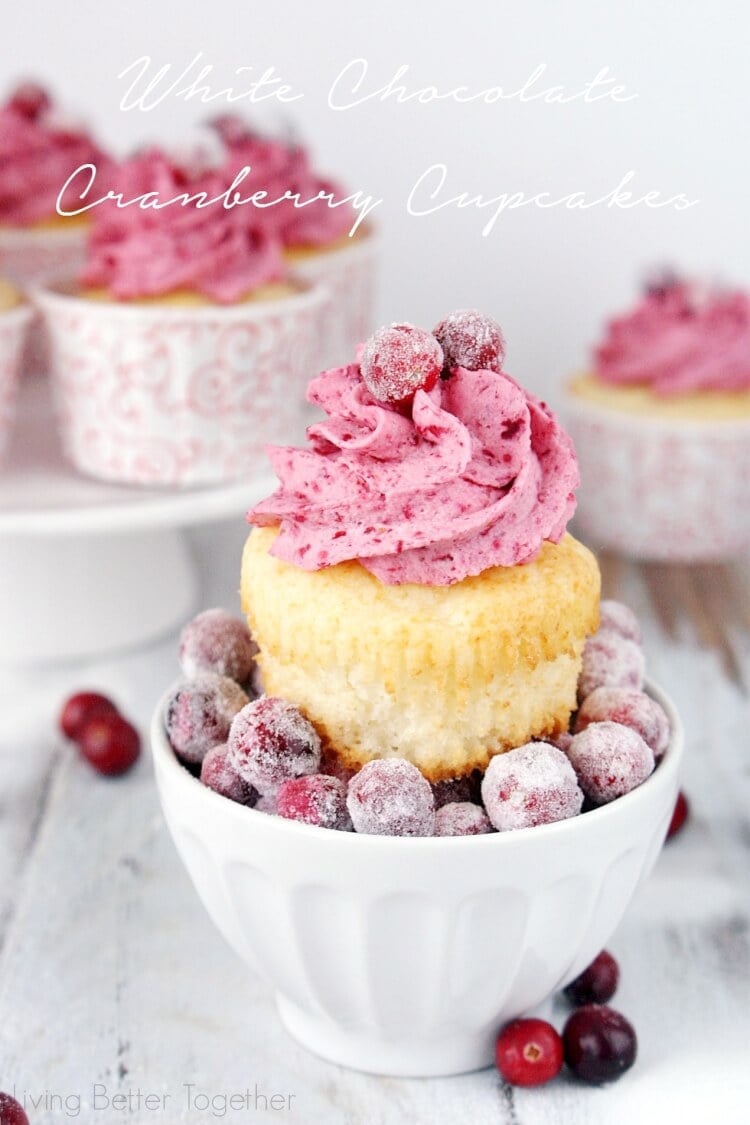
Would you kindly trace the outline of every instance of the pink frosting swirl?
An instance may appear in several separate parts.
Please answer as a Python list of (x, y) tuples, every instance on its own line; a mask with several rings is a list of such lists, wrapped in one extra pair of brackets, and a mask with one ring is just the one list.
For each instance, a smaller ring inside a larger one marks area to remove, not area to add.
[[(214, 120), (213, 126), (228, 149), (228, 166), (233, 173), (246, 166), (252, 170), (242, 184), (243, 195), (262, 190), (268, 192), (269, 199), (279, 198), (287, 191), (298, 194), (301, 201), (315, 198), (319, 192), (330, 193), (334, 201), (343, 200), (347, 194), (336, 182), (321, 177), (311, 168), (308, 154), (301, 146), (266, 137), (250, 129), (239, 116), (227, 115)], [(281, 239), (286, 247), (319, 247), (337, 240), (348, 233), (355, 219), (355, 212), (349, 203), (330, 207), (324, 198), (302, 207), (295, 207), (293, 201), (288, 200), (271, 207), (257, 209), (257, 220), (262, 227)]]
[[(17, 226), (25, 226), (55, 216), (58, 197), (61, 189), (72, 173), (82, 164), (93, 163), (100, 167), (105, 165), (105, 157), (88, 133), (63, 121), (46, 101), (36, 112), (25, 109), (12, 98), (0, 108), (0, 222)], [(63, 205), (69, 204), (74, 196), (69, 192), (63, 199)]]
[(705, 290), (684, 281), (669, 281), (650, 288), (633, 311), (610, 322), (604, 342), (595, 349), (595, 371), (602, 380), (616, 384), (647, 384), (660, 396), (706, 390), (738, 391), (750, 389), (750, 297), (742, 291)]
[[(200, 208), (194, 203), (172, 203), (159, 209), (139, 207), (136, 203), (120, 209), (114, 201), (106, 201), (92, 210), (93, 225), (81, 280), (84, 285), (105, 286), (117, 298), (124, 299), (160, 295), (182, 288), (195, 290), (220, 303), (233, 303), (261, 285), (283, 279), (286, 273), (279, 242), (258, 225), (252, 205), (225, 207), (221, 200)], [(111, 173), (112, 189), (126, 201), (154, 191), (162, 203), (186, 193), (191, 196), (204, 191), (208, 200), (215, 200), (231, 186), (234, 175), (226, 168), (184, 168), (159, 149), (151, 148), (116, 166)]]
[(450, 585), (493, 566), (511, 566), (533, 560), (545, 540), (559, 541), (575, 508), (574, 490), (580, 481), (572, 442), (545, 405), (527, 393), (508, 375), (487, 370), (471, 371), (458, 367), (429, 392), (417, 391), (408, 413), (375, 400), (364, 386), (357, 364), (322, 372), (308, 387), (308, 400), (324, 409), (329, 419), (309, 428), (310, 449), (271, 447), (268, 453), (282, 486), (247, 515), (255, 525), (281, 524), (271, 552), (277, 557), (311, 571), (354, 558), (386, 584)]

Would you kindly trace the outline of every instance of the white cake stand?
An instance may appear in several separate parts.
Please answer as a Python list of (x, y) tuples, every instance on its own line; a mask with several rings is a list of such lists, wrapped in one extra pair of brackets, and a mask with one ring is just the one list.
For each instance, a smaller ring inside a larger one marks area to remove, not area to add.
[(26, 664), (82, 658), (137, 645), (170, 631), (191, 614), (197, 592), (197, 579), (183, 529), (235, 515), (240, 519), (249, 506), (274, 489), (271, 475), (215, 487), (180, 491), (157, 490), (114, 485), (83, 478), (64, 461), (58, 442), (46, 380), (35, 376), (23, 384), (11, 447), (0, 471), (0, 663)]

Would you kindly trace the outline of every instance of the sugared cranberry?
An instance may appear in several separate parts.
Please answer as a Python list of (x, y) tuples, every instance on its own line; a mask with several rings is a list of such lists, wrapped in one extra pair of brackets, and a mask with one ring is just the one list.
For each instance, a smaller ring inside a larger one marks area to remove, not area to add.
[(637, 644), (641, 643), (641, 629), (637, 618), (633, 611), (625, 604), (613, 599), (603, 599), (600, 603), (600, 609), (599, 630), (615, 632), (627, 639), (633, 640)]
[(337, 778), (347, 784), (357, 771), (343, 763), (332, 749), (326, 747), (321, 751), (320, 773), (329, 776)]
[(19, 84), (13, 92), (8, 104), (19, 113), (31, 120), (36, 120), (51, 104), (50, 96), (42, 86), (30, 81)]
[(85, 723), (96, 715), (117, 713), (117, 709), (114, 703), (107, 697), (95, 692), (80, 692), (68, 698), (63, 706), (59, 719), (59, 726), (65, 736), (73, 740), (77, 739)]
[(491, 823), (500, 832), (550, 823), (578, 815), (584, 799), (573, 769), (564, 752), (544, 742), (533, 742), (504, 753), (495, 755), (491, 760), (482, 783), (482, 797)]
[(611, 722), (597, 722), (590, 725), (580, 733), (575, 735), (567, 753), (580, 785), (585, 794), (598, 804), (604, 804), (624, 795), (643, 783), (654, 769), (654, 757), (650, 748), (636, 731), (619, 723)]
[(639, 734), (651, 749), (657, 761), (662, 757), (670, 742), (670, 726), (668, 718), (662, 707), (648, 695), (633, 689), (603, 686), (594, 690), (583, 702), (576, 717), (575, 730), (578, 734), (592, 723), (609, 721), (628, 726)]
[(492, 831), (492, 826), (484, 809), (479, 805), (466, 801), (448, 802), (436, 810), (435, 822), (435, 836), (457, 836), (487, 834)]
[(507, 1025), (500, 1033), (496, 1042), (495, 1053), (496, 1065), (503, 1079), (514, 1086), (538, 1086), (554, 1078), (560, 1071), (563, 1063), (563, 1045), (561, 1037), (552, 1025), (541, 1019), (529, 1018), (515, 1020)]
[(319, 774), (287, 780), (280, 786), (277, 797), (278, 814), (286, 819), (295, 820), (311, 825), (341, 831), (353, 831), (352, 822), (346, 805), (347, 793), (347, 784), (337, 778)]
[(368, 761), (350, 782), (348, 788), (347, 806), (356, 832), (368, 834), (417, 837), (434, 835), (435, 826), (434, 798), (430, 784), (415, 765), (404, 759), (391, 758)]
[(0, 1125), (29, 1125), (29, 1120), (27, 1115), (21, 1105), (10, 1095), (0, 1091)]
[(639, 646), (632, 640), (623, 637), (618, 633), (607, 630), (601, 630), (586, 640), (584, 648), (582, 668), (579, 680), (578, 689), (579, 700), (583, 700), (596, 689), (603, 686), (624, 687), (636, 690), (642, 690), (645, 665), (643, 653)]
[(255, 664), (255, 656), (258, 650), (245, 623), (220, 607), (201, 612), (183, 628), (180, 638), (179, 657), (181, 668), (186, 676), (193, 676), (206, 672), (211, 672), (244, 684), (251, 678)]
[(258, 792), (238, 774), (228, 759), (228, 747), (226, 743), (213, 747), (204, 757), (201, 765), (200, 780), (205, 785), (221, 795), (237, 803), (252, 807), (258, 799)]
[(629, 1021), (618, 1012), (604, 1005), (591, 1004), (578, 1008), (569, 1018), (563, 1030), (563, 1048), (566, 1063), (579, 1078), (588, 1083), (601, 1084), (617, 1079), (634, 1064), (637, 1052), (637, 1040), (635, 1032)]
[(572, 741), (572, 734), (568, 731), (561, 731), (555, 738), (545, 738), (545, 740), (558, 749), (566, 753)]
[(271, 815), (278, 815), (277, 798), (276, 793), (268, 793), (259, 797), (254, 807), (256, 811), (262, 812)]
[(469, 774), (462, 777), (437, 781), (432, 784), (436, 810), (449, 803), (464, 802), (480, 803), (481, 798), (481, 786), (482, 774), (478, 769)]
[(678, 794), (672, 817), (667, 832), (667, 839), (671, 838), (681, 831), (689, 815), (689, 805), (686, 796), (681, 790)]
[(204, 673), (193, 680), (183, 681), (172, 693), (167, 703), (165, 718), (166, 731), (171, 745), (177, 754), (187, 762), (200, 763), (211, 748), (227, 741), (232, 720), (248, 702), (247, 694), (232, 680), (210, 673)]
[(500, 327), (496, 321), (474, 309), (461, 309), (453, 312), (436, 326), (433, 333), (443, 349), (445, 369), (449, 370), (459, 366), (468, 370), (491, 370), (500, 373), (505, 353), (505, 341)]
[(368, 338), (362, 350), (360, 364), (362, 378), (373, 397), (381, 401), (395, 404), (407, 401), (420, 389), (428, 391), (435, 385), (443, 367), (443, 351), (432, 334), (408, 324), (396, 324), (381, 328)]
[(118, 775), (127, 771), (138, 759), (140, 752), (140, 738), (136, 729), (125, 719), (117, 713), (104, 712), (95, 715), (86, 722), (80, 731), (77, 742), (82, 755), (98, 772), (110, 776)]
[(321, 749), (320, 739), (314, 727), (294, 705), (282, 699), (270, 696), (263, 696), (244, 707), (232, 722), (229, 738), (230, 759), (240, 775), (262, 793), (275, 792), (285, 780), (319, 772)]
[(606, 1003), (614, 996), (619, 982), (619, 967), (614, 957), (604, 949), (598, 955), (581, 974), (570, 983), (564, 990), (565, 995), (574, 1005), (579, 1006), (595, 1003), (599, 1004)]

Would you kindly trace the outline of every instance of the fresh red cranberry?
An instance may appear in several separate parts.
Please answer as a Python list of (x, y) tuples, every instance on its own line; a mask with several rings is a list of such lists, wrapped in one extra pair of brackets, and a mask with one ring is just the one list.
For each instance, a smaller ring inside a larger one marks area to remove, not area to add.
[(391, 758), (368, 761), (349, 783), (347, 805), (356, 832), (365, 834), (418, 837), (434, 835), (435, 826), (434, 798), (430, 784), (414, 764), (404, 759)]
[(17, 1100), (4, 1092), (0, 1092), (0, 1125), (29, 1125), (29, 1120), (24, 1110)]
[(668, 830), (666, 838), (670, 839), (682, 830), (689, 815), (689, 805), (686, 796), (681, 790), (678, 794), (675, 806)]
[(668, 716), (658, 702), (642, 692), (627, 688), (602, 686), (594, 690), (582, 703), (576, 718), (575, 731), (579, 733), (592, 723), (609, 721), (622, 724), (637, 732), (651, 749), (657, 761), (661, 758), (669, 745), (670, 727)]
[(640, 785), (654, 770), (654, 755), (650, 748), (636, 731), (619, 723), (606, 721), (592, 723), (573, 738), (567, 753), (580, 785), (585, 794), (598, 804), (605, 804), (626, 794)]
[(83, 727), (78, 738), (78, 745), (82, 755), (99, 773), (112, 776), (124, 773), (137, 761), (140, 753), (140, 738), (138, 732), (128, 721), (118, 714), (104, 713), (93, 716)]
[(9, 105), (18, 112), (31, 120), (36, 120), (51, 104), (50, 96), (42, 86), (30, 81), (19, 84), (13, 92), (9, 100)]
[(183, 628), (180, 638), (179, 659), (183, 673), (189, 677), (208, 672), (227, 677), (243, 685), (251, 678), (255, 664), (255, 656), (258, 650), (244, 621), (220, 608), (213, 608), (200, 613)]
[(562, 820), (579, 814), (584, 799), (573, 769), (564, 752), (544, 742), (533, 742), (492, 757), (482, 784), (482, 799), (492, 824), (499, 832), (535, 826)]
[(582, 666), (578, 687), (579, 700), (583, 700), (597, 688), (604, 686), (622, 687), (640, 691), (643, 685), (645, 663), (642, 650), (636, 642), (606, 628), (588, 638), (584, 647)]
[(321, 753), (320, 739), (314, 727), (294, 705), (282, 699), (270, 696), (264, 696), (244, 706), (233, 720), (228, 738), (230, 761), (239, 774), (263, 794), (275, 792), (282, 783), (289, 779), (319, 772)]
[(342, 831), (353, 831), (352, 821), (346, 805), (347, 791), (346, 783), (337, 778), (320, 774), (316, 774), (287, 780), (280, 786), (277, 797), (277, 809), (280, 816), (287, 819), (300, 821), (309, 825)]
[(505, 1081), (515, 1086), (538, 1086), (554, 1078), (560, 1071), (563, 1063), (563, 1045), (561, 1037), (552, 1025), (542, 1019), (530, 1018), (516, 1020), (508, 1024), (500, 1033), (496, 1041), (495, 1054), (497, 1068)]
[(485, 811), (480, 805), (467, 801), (455, 801), (446, 804), (437, 809), (435, 819), (435, 836), (460, 836), (485, 834), (493, 831), (490, 821)]
[(419, 389), (429, 391), (436, 383), (443, 367), (443, 353), (439, 344), (431, 334), (409, 324), (395, 324), (378, 329), (365, 343), (361, 353), (360, 366), (362, 377), (372, 396), (381, 401), (395, 404), (408, 402)]
[(604, 1005), (591, 1004), (579, 1008), (568, 1018), (563, 1031), (563, 1043), (565, 1062), (578, 1077), (589, 1084), (601, 1084), (617, 1079), (634, 1064), (637, 1052), (637, 1040), (635, 1031), (630, 1023), (622, 1014)]
[(190, 680), (183, 681), (172, 693), (167, 702), (165, 714), (165, 727), (171, 746), (180, 758), (189, 763), (200, 763), (211, 748), (227, 741), (231, 724), (234, 718), (248, 702), (247, 694), (231, 679), (210, 673), (204, 673)]
[(633, 611), (625, 604), (613, 599), (604, 599), (600, 602), (599, 613), (599, 630), (616, 632), (624, 638), (632, 640), (637, 644), (641, 644), (641, 629), (637, 618)]
[(574, 1005), (579, 1006), (595, 1003), (602, 1004), (610, 1000), (615, 994), (619, 980), (619, 966), (614, 957), (607, 950), (602, 950), (586, 969), (565, 988), (565, 995)]
[(95, 716), (103, 714), (117, 714), (117, 709), (114, 703), (107, 697), (95, 692), (80, 692), (68, 698), (63, 706), (59, 719), (59, 726), (65, 736), (70, 739), (76, 740), (87, 721)]
[(436, 326), (433, 333), (443, 349), (445, 370), (449, 371), (457, 366), (471, 371), (482, 370), (501, 371), (505, 352), (505, 341), (500, 327), (496, 321), (474, 309), (461, 309), (453, 312)]
[(240, 776), (229, 761), (227, 744), (220, 744), (208, 751), (201, 764), (200, 779), (203, 784), (223, 796), (237, 803), (252, 807), (258, 799), (258, 792)]

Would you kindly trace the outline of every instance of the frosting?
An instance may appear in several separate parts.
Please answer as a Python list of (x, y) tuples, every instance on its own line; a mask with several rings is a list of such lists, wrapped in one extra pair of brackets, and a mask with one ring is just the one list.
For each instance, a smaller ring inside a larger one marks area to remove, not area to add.
[(354, 211), (348, 203), (330, 207), (325, 199), (315, 199), (318, 194), (330, 195), (334, 202), (345, 199), (345, 192), (335, 182), (319, 176), (311, 168), (308, 155), (300, 145), (266, 137), (249, 129), (241, 118), (227, 114), (212, 123), (228, 150), (228, 169), (234, 173), (247, 166), (252, 170), (241, 186), (245, 194), (265, 190), (269, 199), (278, 199), (287, 191), (299, 195), (299, 201), (314, 200), (303, 207), (295, 207), (293, 200), (286, 200), (273, 206), (257, 209), (256, 221), (263, 229), (280, 238), (285, 247), (320, 247), (347, 235), (354, 221)]
[[(44, 109), (36, 117), (25, 113), (11, 101), (0, 108), (0, 222), (18, 226), (26, 226), (55, 216), (59, 192), (72, 173), (82, 164), (93, 163), (101, 167), (106, 159), (89, 135), (78, 127), (64, 121), (52, 109)], [(71, 202), (75, 193), (68, 193), (62, 202)]]
[(270, 447), (269, 455), (282, 486), (250, 512), (247, 520), (256, 525), (281, 524), (271, 554), (311, 571), (354, 558), (386, 584), (450, 585), (493, 566), (511, 566), (533, 560), (545, 540), (559, 541), (575, 508), (574, 490), (580, 481), (572, 442), (545, 405), (524, 391), (509, 375), (488, 370), (470, 371), (459, 367), (428, 392), (419, 389), (407, 409), (394, 408), (373, 398), (363, 383), (357, 364), (322, 372), (308, 387), (308, 400), (324, 409), (328, 419), (308, 428), (309, 448)]
[[(219, 201), (200, 208), (193, 202), (173, 202), (158, 209), (136, 205), (118, 207), (115, 201), (107, 200), (92, 211), (93, 224), (81, 281), (84, 285), (105, 286), (114, 297), (125, 299), (160, 295), (182, 288), (193, 289), (222, 304), (237, 301), (261, 285), (284, 279), (285, 271), (279, 242), (255, 221), (255, 209), (249, 206), (226, 207)], [(153, 147), (116, 166), (110, 175), (116, 192), (126, 201), (153, 192), (162, 201), (205, 192), (208, 200), (215, 200), (231, 185), (233, 176), (224, 166), (218, 168), (180, 163)]]
[(666, 395), (705, 390), (736, 391), (750, 389), (750, 296), (740, 291), (705, 290), (682, 281), (670, 281), (651, 287), (631, 313), (615, 319), (609, 324), (604, 342), (595, 351), (595, 371), (602, 380), (615, 384), (647, 384), (656, 394)]

